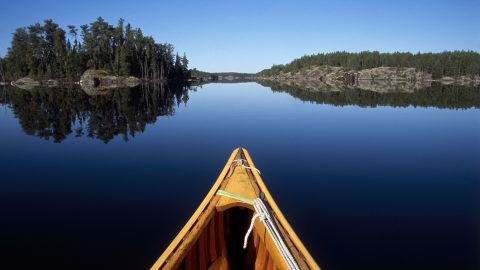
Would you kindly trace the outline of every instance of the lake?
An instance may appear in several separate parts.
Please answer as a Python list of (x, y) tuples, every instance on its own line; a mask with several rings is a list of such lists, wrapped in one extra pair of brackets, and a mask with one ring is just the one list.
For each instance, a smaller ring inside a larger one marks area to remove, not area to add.
[(264, 180), (285, 216), (323, 270), (366, 269), (478, 269), (480, 234), (480, 88), (445, 86), (438, 86), (412, 92), (380, 93), (355, 89), (327, 92), (307, 91), (293, 87), (248, 82), (236, 84), (215, 83), (187, 88), (149, 86), (98, 93), (77, 88), (28, 90), (4, 88), (0, 92), (0, 269), (145, 269), (151, 266), (191, 215), (211, 187), (234, 148), (244, 146), (250, 153)]

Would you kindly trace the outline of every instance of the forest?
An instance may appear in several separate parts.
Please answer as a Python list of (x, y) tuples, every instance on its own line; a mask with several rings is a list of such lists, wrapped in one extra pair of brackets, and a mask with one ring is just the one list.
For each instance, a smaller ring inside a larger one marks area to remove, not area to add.
[(365, 51), (356, 53), (341, 51), (342, 52), (322, 53), (304, 56), (284, 65), (274, 65), (269, 69), (265, 69), (258, 74), (261, 76), (272, 76), (284, 72), (295, 72), (311, 66), (320, 66), (324, 65), (344, 67), (356, 70), (380, 67), (412, 67), (420, 71), (432, 74), (432, 78), (437, 79), (446, 76), (456, 77), (466, 75), (480, 75), (480, 53), (472, 51), (448, 51), (437, 53), (414, 53), (406, 52), (382, 53), (376, 51)]
[(42, 24), (38, 23), (25, 27), (19, 28), (14, 32), (10, 47), (5, 57), (0, 59), (0, 80), (10, 81), (27, 76), (36, 79), (60, 79), (77, 80), (87, 69), (101, 69), (118, 76), (134, 76), (145, 80), (168, 81), (166, 80), (185, 81), (189, 78), (188, 61), (186, 55), (180, 56), (174, 50), (174, 45), (167, 43), (159, 44), (150, 36), (144, 36), (140, 28), (134, 28), (120, 18), (116, 26), (109, 25), (103, 18), (99, 17), (96, 21), (89, 24), (81, 25), (79, 29), (75, 26), (68, 25), (68, 33), (52, 20), (45, 20)]

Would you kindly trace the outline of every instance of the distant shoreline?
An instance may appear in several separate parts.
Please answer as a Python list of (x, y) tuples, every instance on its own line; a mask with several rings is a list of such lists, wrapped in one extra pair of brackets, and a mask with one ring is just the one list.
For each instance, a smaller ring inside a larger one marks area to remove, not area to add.
[(357, 84), (363, 81), (391, 82), (394, 83), (413, 83), (411, 84), (422, 83), (437, 82), (447, 84), (480, 84), (480, 75), (464, 75), (456, 77), (445, 76), (433, 79), (432, 74), (419, 71), (411, 67), (380, 67), (356, 70), (348, 68), (323, 65), (325, 66), (311, 66), (302, 68), (295, 72), (277, 72), (276, 74), (267, 76), (263, 75), (255, 77), (261, 80), (276, 80), (281, 81), (288, 80), (317, 81), (329, 84), (336, 84), (340, 83), (349, 84)]

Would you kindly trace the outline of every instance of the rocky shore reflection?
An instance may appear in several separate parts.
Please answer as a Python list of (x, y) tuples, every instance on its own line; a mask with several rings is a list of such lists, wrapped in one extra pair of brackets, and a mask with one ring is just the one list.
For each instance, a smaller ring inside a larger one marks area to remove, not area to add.
[(331, 85), (323, 83), (319, 81), (285, 80), (261, 80), (257, 83), (270, 88), (274, 92), (283, 92), (301, 100), (321, 104), (328, 104), (339, 106), (354, 105), (364, 107), (389, 106), (396, 107), (406, 107), (410, 106), (419, 107), (432, 107), (444, 109), (457, 109), (480, 108), (480, 86), (476, 85), (443, 84), (437, 83), (419, 84), (404, 82), (400, 83), (380, 82), (376, 82), (370, 81), (352, 85), (348, 84), (341, 84)]
[(175, 107), (188, 101), (188, 88), (184, 86), (177, 86), (157, 84), (158, 85), (142, 85), (132, 88), (100, 90), (93, 89), (82, 89), (78, 86), (72, 86), (68, 88), (35, 88), (26, 90), (12, 87), (0, 88), (0, 103), (8, 105), (19, 122), (25, 134), (36, 136), (59, 143), (71, 135), (78, 137), (86, 136), (92, 138), (101, 140), (107, 143), (117, 136), (122, 136), (123, 140), (127, 141), (139, 132), (143, 132), (148, 124), (155, 123), (158, 116), (169, 116), (175, 114)]

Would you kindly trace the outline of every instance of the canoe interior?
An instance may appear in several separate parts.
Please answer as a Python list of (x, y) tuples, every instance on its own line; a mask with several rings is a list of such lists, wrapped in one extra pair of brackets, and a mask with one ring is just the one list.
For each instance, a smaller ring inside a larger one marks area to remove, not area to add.
[[(247, 151), (242, 148), (237, 148), (232, 154), (217, 180), (205, 198), (187, 223), (154, 264), (151, 269), (206, 269), (269, 269), (287, 269), (286, 263), (262, 222), (257, 219), (254, 224), (252, 233), (249, 237), (247, 248), (243, 250), (243, 242), (254, 212), (253, 206), (237, 199), (216, 195), (218, 189), (249, 199), (262, 198), (270, 213), (277, 228), (290, 252), (301, 269), (320, 269), (288, 223), (268, 191), (255, 167)], [(243, 161), (240, 165), (236, 164), (239, 160)]]
[(249, 238), (249, 242), (246, 249), (243, 249), (244, 236), (250, 223), (253, 211), (249, 209), (241, 207), (235, 207), (222, 212), (217, 212), (202, 233), (180, 264), (177, 269), (230, 269), (234, 270), (239, 269), (266, 269), (270, 270), (279, 269), (275, 261), (266, 248), (265, 244), (261, 241), (260, 236), (255, 227)]

